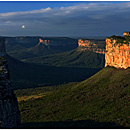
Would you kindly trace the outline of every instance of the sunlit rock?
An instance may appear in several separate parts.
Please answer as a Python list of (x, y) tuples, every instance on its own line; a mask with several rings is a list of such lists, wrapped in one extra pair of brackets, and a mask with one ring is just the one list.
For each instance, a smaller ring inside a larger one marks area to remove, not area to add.
[(128, 69), (126, 68), (130, 67), (130, 42), (129, 38), (130, 40), (129, 34), (130, 36), (130, 32), (126, 32), (122, 35), (127, 36), (125, 35), (129, 36), (125, 38), (126, 37), (115, 36), (111, 36), (113, 37), (106, 38), (106, 46), (105, 61), (105, 67), (108, 66), (112, 66), (117, 68), (121, 68)]

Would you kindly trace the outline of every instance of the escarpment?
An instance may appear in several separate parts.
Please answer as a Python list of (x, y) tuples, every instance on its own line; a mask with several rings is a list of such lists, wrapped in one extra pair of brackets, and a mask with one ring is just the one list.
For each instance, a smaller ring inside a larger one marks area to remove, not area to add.
[(123, 33), (124, 37), (118, 36), (113, 35), (113, 36), (106, 38), (106, 46), (105, 61), (105, 67), (108, 66), (114, 66), (112, 67), (127, 69), (129, 66), (130, 68), (130, 32), (125, 32)]
[(5, 45), (5, 41), (4, 38), (0, 38), (0, 128), (15, 128), (19, 126), (20, 126), (20, 112), (18, 108), (18, 104), (17, 99), (14, 93), (13, 94), (13, 89), (11, 87), (10, 77), (9, 74), (8, 65), (6, 57)]
[(86, 39), (78, 39), (78, 46), (81, 48), (78, 50), (83, 51), (90, 51), (101, 54), (105, 54), (105, 45), (104, 47), (105, 43), (105, 40), (92, 40), (88, 39), (90, 40)]

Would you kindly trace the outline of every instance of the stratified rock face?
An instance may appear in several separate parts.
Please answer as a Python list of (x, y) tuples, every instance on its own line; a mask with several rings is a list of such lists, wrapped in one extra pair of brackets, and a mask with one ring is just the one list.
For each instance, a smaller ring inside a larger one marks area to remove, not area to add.
[(15, 96), (11, 87), (10, 78), (9, 76), (8, 65), (6, 58), (6, 54), (4, 46), (4, 39), (2, 38), (0, 38), (0, 52), (1, 50), (0, 55), (0, 127), (5, 128), (14, 128), (19, 126), (21, 121), (20, 120), (20, 112), (18, 108), (18, 104), (17, 99)]
[[(105, 54), (105, 49), (104, 49), (101, 47), (100, 46), (102, 43), (103, 45), (105, 41), (103, 41), (97, 40), (99, 41), (95, 40), (89, 40), (83, 39), (79, 39), (78, 42), (78, 46), (80, 47), (84, 47), (82, 49), (80, 48), (81, 51), (87, 50), (97, 53), (101, 54)], [(97, 41), (98, 44), (96, 44)], [(96, 42), (95, 43), (95, 41), (96, 41)]]
[(113, 38), (107, 38), (106, 41), (106, 46), (105, 61), (105, 67), (108, 66), (112, 66), (117, 68), (121, 68), (128, 69), (126, 68), (130, 67), (130, 42), (127, 41), (127, 44), (125, 40), (121, 43), (119, 43), (121, 42), (117, 43), (118, 41)]

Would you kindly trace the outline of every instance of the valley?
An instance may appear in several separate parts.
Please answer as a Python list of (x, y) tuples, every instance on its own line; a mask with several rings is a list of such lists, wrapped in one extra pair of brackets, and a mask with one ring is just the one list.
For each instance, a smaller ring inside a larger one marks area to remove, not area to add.
[(89, 68), (89, 67), (84, 68), (68, 67), (60, 66), (62, 67), (50, 66), (40, 65), (32, 63), (26, 63), (19, 61), (18, 60), (13, 58), (9, 56), (8, 57), (9, 66), (10, 72), (10, 77), (12, 82), (13, 88), (14, 89), (30, 88), (31, 87), (46, 86), (62, 84), (70, 82), (78, 82), (83, 80), (91, 76), (100, 70), (102, 68)]
[[(16, 90), (15, 93), (19, 100), (20, 99), (19, 103), (19, 107), (21, 112), (22, 124), (23, 128), (125, 128), (130, 127), (130, 120), (129, 116), (130, 114), (129, 107), (130, 105), (129, 98), (130, 80), (129, 82), (130, 73), (130, 69), (124, 70), (120, 70), (110, 67), (106, 67), (97, 73), (93, 76), (81, 82), (75, 83), (71, 83), (63, 85), (60, 85), (56, 87), (45, 87), (32, 89)], [(36, 98), (34, 97), (23, 100), (24, 96), (38, 95), (44, 93), (43, 97)]]
[(56, 54), (46, 56), (42, 56), (30, 58), (23, 59), (22, 61), (24, 62), (35, 63), (44, 65), (48, 66), (65, 67), (69, 67), (86, 68), (103, 68), (105, 63), (104, 60), (105, 62), (105, 56), (102, 54), (95, 53), (91, 51), (87, 50), (86, 51), (82, 51), (82, 49), (83, 48), (79, 47), (75, 49), (67, 52), (64, 52)]
[[(25, 53), (23, 48), (19, 50), (20, 53), (16, 52), (16, 54), (11, 51), (7, 52), (8, 65), (10, 72), (10, 76), (13, 88), (17, 98), (20, 112), (21, 112), (21, 128), (130, 128), (129, 107), (129, 97), (130, 99), (129, 93), (130, 83), (129, 79), (130, 75), (130, 69), (117, 69), (113, 67), (107, 66), (104, 69), (105, 63), (105, 57), (104, 52), (107, 50), (104, 50), (105, 43), (101, 40), (86, 40), (78, 42), (78, 47), (67, 51), (62, 50), (58, 52), (50, 53), (48, 44), (50, 41), (40, 39), (38, 44), (34, 46), (24, 49), (33, 50), (33, 54)], [(10, 56), (10, 54), (15, 54), (15, 55)], [(21, 53), (22, 57), (18, 54)], [(49, 54), (45, 53), (49, 51)]]
[[(67, 38), (60, 38), (59, 43), (57, 43), (58, 39), (59, 38), (44, 38), (43, 40), (39, 38), (40, 37), (15, 37), (17, 38), (6, 39), (6, 46), (7, 50), (10, 73), (10, 75), (13, 87), (15, 89), (30, 88), (44, 86), (57, 85), (72, 82), (78, 82), (84, 80), (89, 77), (96, 73), (104, 67), (105, 61), (104, 63), (104, 58), (105, 58), (103, 54), (95, 53), (94, 52), (89, 50), (83, 51), (82, 52), (82, 47), (78, 47), (75, 49), (71, 49), (77, 46), (76, 40), (71, 39)], [(19, 49), (21, 50), (16, 49), (17, 45), (23, 46), (25, 49)], [(49, 46), (55, 45), (55, 49), (51, 47), (51, 51), (48, 47), (49, 43), (51, 45)], [(28, 51), (26, 53), (22, 50), (27, 50), (33, 50), (33, 54)], [(12, 50), (17, 51), (15, 55), (11, 55)], [(69, 51), (65, 51), (66, 47), (68, 46), (71, 48), (68, 48)], [(61, 52), (56, 53), (57, 51), (57, 47)], [(55, 54), (49, 53), (53, 51), (55, 50)], [(34, 44), (37, 40), (38, 44), (34, 45)], [(23, 59), (20, 58), (22, 57), (18, 54), (21, 54)], [(71, 45), (75, 44), (73, 47)], [(12, 49), (10, 47), (12, 44)], [(62, 50), (60, 47), (62, 45)], [(48, 40), (44, 40), (45, 39), (50, 39)], [(14, 45), (12, 42), (15, 42)], [(61, 44), (65, 44), (64, 46)], [(49, 52), (48, 54), (45, 52)]]

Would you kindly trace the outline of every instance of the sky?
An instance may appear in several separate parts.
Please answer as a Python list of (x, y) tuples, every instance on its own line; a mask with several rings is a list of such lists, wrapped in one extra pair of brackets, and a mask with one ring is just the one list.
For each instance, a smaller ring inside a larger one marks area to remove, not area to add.
[(45, 36), (78, 37), (104, 37), (112, 35), (122, 35), (124, 31), (130, 31), (130, 2), (128, 1), (119, 1), (115, 2), (109, 1), (99, 1), (101, 2), (95, 1), (97, 2), (91, 1), (81, 1), (83, 2), (77, 1), (20, 1), (0, 1), (0, 36)]

